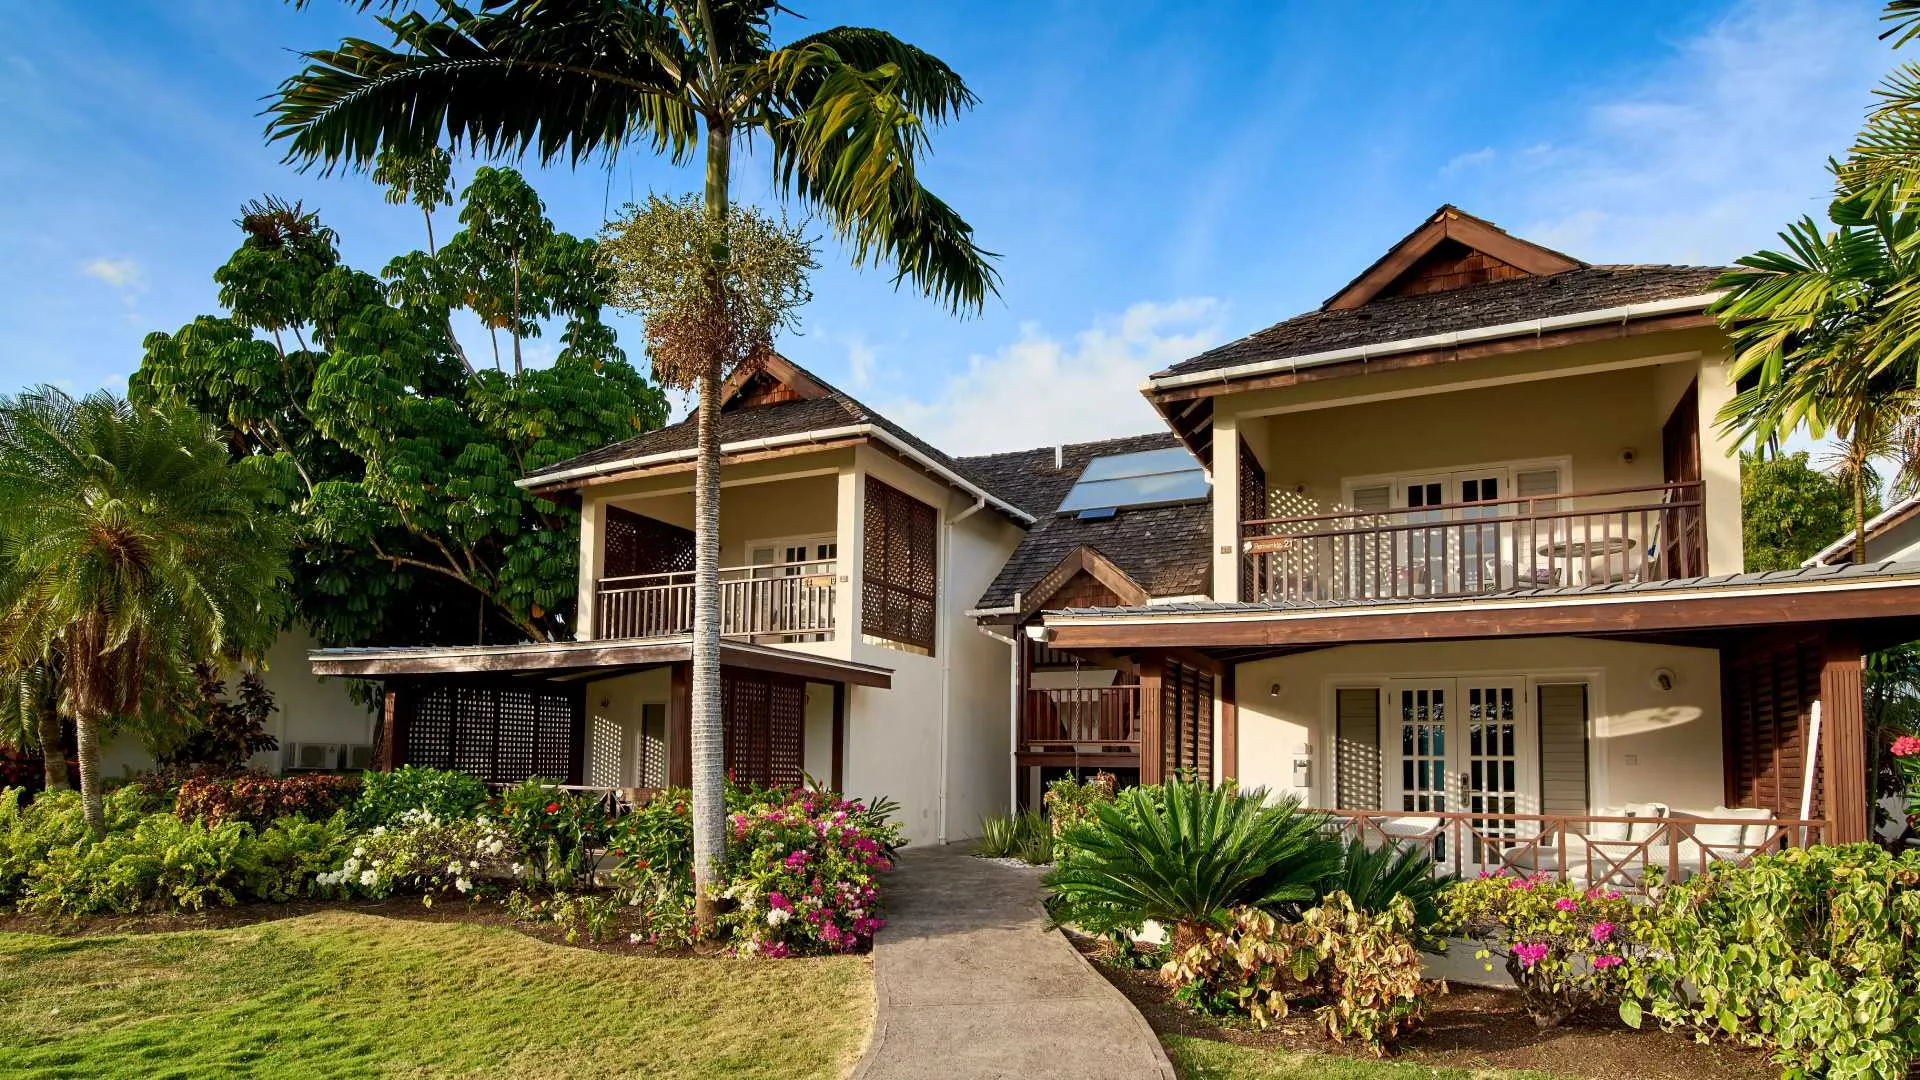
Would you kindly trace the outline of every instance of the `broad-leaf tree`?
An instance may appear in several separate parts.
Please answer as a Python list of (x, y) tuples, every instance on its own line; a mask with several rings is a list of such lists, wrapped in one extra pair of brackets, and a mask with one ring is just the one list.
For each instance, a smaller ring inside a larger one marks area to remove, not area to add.
[[(883, 265), (956, 310), (977, 309), (997, 284), (996, 274), (962, 218), (921, 183), (917, 171), (932, 129), (973, 104), (974, 94), (946, 63), (880, 30), (839, 26), (777, 45), (772, 22), (787, 10), (775, 0), (483, 0), (472, 8), (437, 0), (426, 15), (402, 0), (388, 0), (381, 23), (393, 36), (391, 45), (355, 38), (307, 55), (308, 66), (284, 83), (270, 106), (269, 139), (283, 142), (293, 162), (369, 168), (388, 147), (413, 155), (443, 144), (484, 155), (534, 153), (542, 162), (604, 160), (635, 148), (705, 165), (705, 211), (722, 223), (729, 212), (735, 146), (757, 141), (777, 188), (820, 214), (859, 262)], [(725, 357), (717, 350), (694, 370), (662, 369), (659, 378), (697, 391), (696, 548), (692, 732), (697, 907), (703, 923), (713, 920), (708, 883), (725, 841), (719, 685), (717, 392), (727, 374)], [(729, 247), (715, 243), (704, 272), (722, 279)]]
[(232, 461), (226, 445), (197, 411), (179, 406), (140, 408), (102, 392), (79, 400), (46, 386), (0, 402), (0, 663), (14, 670), (59, 659), (60, 692), (74, 721), (85, 818), (97, 830), (102, 824), (100, 737), (107, 724), (158, 710), (197, 664), (212, 658), (241, 657), (264, 651), (282, 624), (289, 541), (283, 517), (271, 507), (273, 482), (259, 460)]
[[(659, 425), (667, 415), (664, 395), (628, 364), (601, 312), (611, 278), (596, 256), (596, 243), (555, 229), (533, 190), (511, 170), (482, 168), (462, 193), (458, 230), (438, 246), (393, 258), (378, 276), (342, 263), (335, 234), (309, 210), (267, 199), (245, 209), (240, 247), (215, 274), (225, 312), (201, 316), (175, 333), (152, 333), (130, 390), (136, 401), (183, 400), (216, 420), (234, 454), (270, 462), (281, 482), (275, 498), (292, 510), (299, 530), (294, 570), (300, 614), (324, 644), (463, 643), (569, 637), (576, 579), (577, 512), (513, 486), (525, 472)], [(435, 208), (448, 200), (445, 155), (426, 155), (424, 164), (390, 153), (379, 165), (395, 200), (419, 206), (431, 227)], [(547, 367), (526, 363), (526, 343), (557, 323), (561, 347)], [(455, 315), (477, 316), (483, 336), (473, 363), (455, 330)]]
[[(1744, 568), (1750, 571), (1793, 569), (1851, 530), (1853, 510), (1851, 485), (1841, 478), (1812, 465), (1806, 451), (1792, 453), (1742, 454), (1741, 469)], [(1877, 498), (1869, 502), (1869, 513), (1878, 513)]]
[(1869, 207), (1864, 200), (1840, 200), (1833, 207), (1837, 229), (1825, 231), (1809, 217), (1780, 234), (1784, 249), (1763, 251), (1737, 260), (1740, 269), (1724, 274), (1717, 283), (1730, 291), (1711, 306), (1730, 336), (1733, 362), (1729, 377), (1747, 384), (1720, 413), (1722, 424), (1759, 448), (1800, 428), (1817, 438), (1831, 435), (1837, 443), (1840, 470), (1852, 490), (1855, 561), (1867, 560), (1866, 520), (1879, 462), (1895, 457), (1910, 462), (1899, 441), (1920, 404), (1915, 385), (1917, 343), (1901, 343), (1897, 324), (1887, 318), (1888, 303), (1920, 280), (1920, 213)]

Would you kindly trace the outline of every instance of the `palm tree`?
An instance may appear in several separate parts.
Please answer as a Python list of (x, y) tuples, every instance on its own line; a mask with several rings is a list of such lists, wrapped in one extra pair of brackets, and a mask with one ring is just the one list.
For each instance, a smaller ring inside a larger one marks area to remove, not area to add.
[(1892, 457), (1901, 461), (1902, 483), (1912, 483), (1919, 458), (1910, 442), (1920, 391), (1916, 391), (1915, 339), (1889, 313), (1899, 303), (1920, 304), (1920, 213), (1895, 211), (1860, 197), (1835, 202), (1831, 216), (1840, 228), (1826, 233), (1809, 217), (1780, 234), (1785, 251), (1765, 251), (1737, 260), (1742, 269), (1722, 275), (1716, 285), (1731, 290), (1711, 307), (1732, 338), (1732, 379), (1749, 384), (1722, 409), (1719, 420), (1731, 431), (1761, 447), (1804, 426), (1813, 437), (1834, 436), (1838, 442), (1840, 473), (1854, 495), (1855, 562), (1865, 562), (1869, 492), (1877, 482), (1876, 462)]
[[(958, 313), (979, 309), (999, 279), (966, 221), (919, 182), (916, 165), (928, 149), (928, 132), (974, 104), (974, 94), (946, 63), (880, 30), (839, 26), (776, 47), (771, 21), (788, 10), (773, 0), (483, 0), (476, 11), (438, 0), (432, 18), (410, 9), (406, 0), (360, 0), (361, 9), (384, 6), (392, 47), (357, 39), (305, 55), (309, 65), (285, 82), (270, 105), (269, 140), (286, 142), (290, 162), (365, 169), (389, 146), (413, 155), (442, 144), (490, 156), (535, 152), (541, 162), (606, 160), (637, 143), (680, 164), (704, 154), (706, 211), (725, 223), (735, 145), (763, 139), (776, 187), (822, 216), (860, 263), (884, 264)], [(695, 612), (692, 655), (692, 752), (697, 916), (710, 927), (714, 912), (708, 885), (725, 842), (722, 729), (720, 724), (718, 558), (719, 455), (715, 425), (725, 371), (717, 354), (693, 371), (656, 371), (657, 378), (697, 393)], [(725, 244), (716, 246), (708, 272), (719, 276), (729, 259)]]
[(97, 830), (103, 823), (99, 766), (99, 739), (106, 723), (150, 714), (195, 662), (264, 648), (280, 625), (288, 568), (288, 535), (282, 520), (268, 509), (274, 487), (253, 460), (230, 464), (227, 447), (191, 408), (136, 409), (104, 392), (77, 400), (44, 386), (0, 402), (0, 668), (12, 670), (59, 661), (64, 709), (74, 720), (85, 818)]
[(53, 662), (37, 659), (8, 667), (0, 673), (0, 739), (22, 747), (38, 747), (43, 761), (43, 787), (48, 790), (63, 790), (70, 787), (67, 764), (63, 746), (63, 723), (59, 709), (58, 658)]

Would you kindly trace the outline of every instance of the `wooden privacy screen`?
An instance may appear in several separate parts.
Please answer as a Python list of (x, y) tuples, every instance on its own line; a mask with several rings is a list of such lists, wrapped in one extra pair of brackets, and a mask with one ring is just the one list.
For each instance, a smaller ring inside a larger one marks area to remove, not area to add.
[(1190, 771), (1206, 782), (1212, 782), (1212, 735), (1216, 686), (1215, 675), (1193, 666), (1167, 661), (1161, 687), (1162, 768), (1164, 776), (1171, 777), (1182, 771)]
[[(1237, 489), (1239, 521), (1264, 519), (1271, 515), (1266, 478), (1261, 464), (1243, 439), (1239, 446)], [(1242, 570), (1240, 584), (1240, 598), (1242, 602), (1253, 602), (1258, 596), (1253, 574)]]
[(612, 577), (683, 572), (694, 570), (694, 533), (659, 520), (609, 506), (606, 510), (604, 525), (604, 576)]
[(566, 783), (579, 784), (582, 766), (584, 697), (581, 688), (534, 687), (438, 684), (396, 687), (394, 723), (398, 763), (461, 770), (491, 783), (515, 783), (535, 776)]
[[(1822, 642), (1818, 637), (1774, 637), (1756, 639), (1743, 648), (1723, 650), (1723, 723), (1727, 806), (1764, 807), (1785, 818), (1799, 818), (1808, 750), (1810, 706), (1821, 694)], [(1817, 766), (1812, 814), (1817, 818), (1824, 813), (1821, 778)]]
[(722, 681), (722, 715), (725, 733), (724, 766), (736, 782), (766, 785), (796, 785), (802, 783), (806, 682), (792, 677), (729, 668)]
[(933, 508), (868, 475), (865, 482), (865, 498), (861, 628), (862, 634), (933, 654), (935, 639), (938, 571), (937, 511)]

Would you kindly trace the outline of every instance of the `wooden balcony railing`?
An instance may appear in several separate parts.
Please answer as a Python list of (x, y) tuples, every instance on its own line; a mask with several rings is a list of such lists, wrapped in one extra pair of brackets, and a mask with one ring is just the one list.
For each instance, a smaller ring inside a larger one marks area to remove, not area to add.
[(1023, 749), (1034, 751), (1052, 748), (1111, 752), (1139, 750), (1140, 688), (1137, 684), (1091, 688), (1029, 689), (1026, 693), (1021, 724)]
[(1683, 881), (1721, 863), (1741, 864), (1761, 854), (1821, 843), (1829, 824), (1823, 820), (1706, 817), (1679, 813), (1659, 818), (1459, 812), (1323, 810), (1343, 838), (1359, 837), (1372, 847), (1389, 844), (1422, 849), (1433, 858), (1436, 872), (1468, 878), (1482, 873), (1545, 874), (1558, 881), (1617, 890), (1628, 895), (1644, 895), (1658, 883)]
[[(765, 643), (824, 640), (832, 635), (837, 581), (834, 562), (810, 562), (724, 568), (720, 570), (721, 635)], [(601, 639), (664, 637), (691, 632), (693, 621), (693, 575), (692, 571), (604, 578), (599, 581), (596, 598), (595, 637)]]
[(1461, 596), (1522, 588), (1593, 585), (1700, 576), (1707, 572), (1702, 484), (1687, 483), (1449, 504), (1372, 513), (1352, 511), (1246, 521), (1243, 525), (1241, 547), (1253, 599), (1285, 602)]

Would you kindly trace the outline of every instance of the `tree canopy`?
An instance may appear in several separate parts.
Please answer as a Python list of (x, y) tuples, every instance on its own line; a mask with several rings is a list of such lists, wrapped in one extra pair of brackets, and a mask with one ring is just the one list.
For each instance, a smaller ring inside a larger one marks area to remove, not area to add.
[[(1742, 492), (1745, 569), (1752, 571), (1792, 569), (1851, 529), (1852, 493), (1847, 482), (1810, 464), (1807, 452), (1767, 455), (1742, 455)], [(1877, 512), (1877, 499), (1868, 512)]]
[[(513, 483), (526, 472), (660, 425), (668, 413), (664, 395), (630, 365), (601, 313), (611, 278), (597, 257), (597, 243), (555, 229), (535, 191), (514, 170), (480, 168), (460, 196), (457, 231), (440, 245), (394, 257), (377, 275), (343, 263), (336, 234), (304, 207), (269, 198), (243, 208), (240, 246), (214, 274), (223, 311), (200, 316), (173, 333), (150, 333), (130, 393), (139, 403), (181, 399), (214, 420), (235, 457), (262, 458), (277, 479), (275, 496), (297, 523), (294, 584), (299, 614), (324, 644), (453, 643), (570, 637), (576, 585), (578, 515), (572, 507), (526, 494)], [(380, 164), (393, 202), (417, 205), (431, 230), (435, 208), (451, 202), (444, 154), (390, 156)], [(559, 348), (550, 366), (532, 364), (528, 346), (557, 324)], [(479, 323), (481, 349), (456, 335), (456, 321)]]

